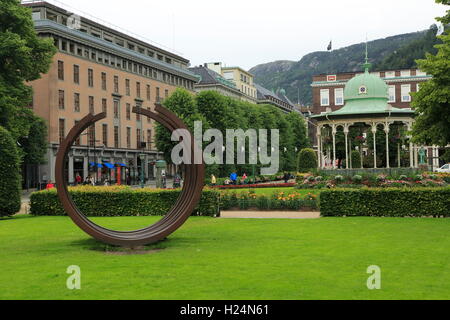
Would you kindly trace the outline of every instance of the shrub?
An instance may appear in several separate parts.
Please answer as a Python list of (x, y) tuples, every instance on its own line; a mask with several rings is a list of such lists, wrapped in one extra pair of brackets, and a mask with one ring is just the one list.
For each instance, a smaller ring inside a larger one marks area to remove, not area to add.
[[(166, 214), (177, 200), (181, 190), (133, 189), (126, 187), (96, 187), (85, 186), (69, 188), (70, 194), (77, 207), (87, 216), (161, 216)], [(60, 203), (56, 190), (51, 190), (38, 192), (31, 194), (30, 203), (31, 214), (35, 215), (56, 216), (66, 215)], [(218, 212), (220, 195), (219, 191), (208, 189), (204, 189), (199, 204), (192, 214), (206, 216), (215, 216)]]
[(357, 184), (361, 184), (363, 179), (361, 175), (356, 175), (352, 177), (352, 181)]
[(310, 176), (309, 178), (308, 176), (308, 181), (310, 182), (314, 182), (315, 181), (315, 177), (314, 176)]
[(414, 177), (414, 181), (422, 181), (424, 179), (422, 175), (417, 175)]
[(314, 150), (310, 148), (305, 148), (300, 151), (298, 157), (298, 172), (302, 173), (306, 173), (311, 171), (317, 169), (318, 164), (317, 162), (317, 158), (316, 154)]
[(361, 156), (359, 152), (360, 151), (353, 150), (351, 153), (352, 168), (361, 168)]
[(323, 177), (321, 176), (317, 176), (315, 179), (316, 182), (319, 182), (323, 180)]
[(381, 216), (404, 217), (409, 216), (413, 217), (430, 216), (439, 217), (441, 216), (450, 217), (450, 187), (443, 188), (390, 188), (382, 189), (378, 188), (346, 189), (341, 189), (325, 190), (320, 193), (320, 202), (321, 214), (324, 216)]
[(336, 183), (342, 183), (344, 181), (344, 177), (341, 175), (336, 175), (334, 181), (335, 179)]
[(15, 214), (20, 210), (21, 202), (20, 186), (21, 182), (18, 151), (15, 142), (7, 130), (0, 126), (0, 216), (9, 216)]
[(405, 181), (409, 178), (405, 175), (400, 175), (399, 178), (399, 180), (404, 181)]

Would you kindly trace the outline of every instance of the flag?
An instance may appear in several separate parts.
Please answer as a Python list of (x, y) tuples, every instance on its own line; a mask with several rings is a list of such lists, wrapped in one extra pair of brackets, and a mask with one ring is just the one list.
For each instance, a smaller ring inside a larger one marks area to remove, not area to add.
[(329, 51), (333, 50), (332, 49), (332, 41), (331, 40), (328, 46), (327, 49)]

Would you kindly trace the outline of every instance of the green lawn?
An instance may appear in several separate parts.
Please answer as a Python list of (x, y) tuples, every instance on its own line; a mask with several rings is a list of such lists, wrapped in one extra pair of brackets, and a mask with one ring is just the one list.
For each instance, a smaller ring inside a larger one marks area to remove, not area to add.
[(317, 189), (297, 189), (293, 187), (288, 187), (286, 188), (257, 188), (229, 189), (225, 189), (225, 192), (233, 192), (240, 193), (252, 191), (259, 195), (269, 195), (269, 196), (275, 193), (282, 192), (286, 193), (287, 194), (298, 193), (302, 195), (306, 195), (306, 194), (310, 193), (318, 195), (321, 191)]
[[(156, 246), (160, 251), (144, 255), (110, 255), (100, 250), (103, 246), (89, 238), (66, 217), (22, 217), (0, 220), (0, 299), (300, 299), (450, 299), (450, 219), (374, 218), (325, 218), (314, 220), (281, 220), (192, 218), (167, 241)], [(129, 229), (157, 219), (153, 217), (95, 218), (105, 226)], [(66, 287), (66, 268), (71, 265), (81, 266), (81, 290), (70, 291)], [(382, 290), (368, 290), (366, 268), (371, 265), (380, 265), (382, 273)]]

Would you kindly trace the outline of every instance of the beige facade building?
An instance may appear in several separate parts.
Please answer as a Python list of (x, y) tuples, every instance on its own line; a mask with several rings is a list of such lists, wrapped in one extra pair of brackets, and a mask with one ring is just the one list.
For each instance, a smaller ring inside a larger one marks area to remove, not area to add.
[(189, 61), (179, 56), (113, 29), (84, 18), (74, 22), (72, 13), (48, 3), (35, 1), (26, 5), (32, 8), (36, 32), (41, 36), (53, 38), (58, 51), (54, 58), (50, 71), (40, 79), (31, 83), (34, 90), (33, 111), (47, 121), (49, 130), (48, 164), (40, 167), (38, 181), (55, 181), (54, 164), (59, 144), (76, 122), (80, 120), (89, 113), (107, 112), (107, 117), (86, 131), (74, 145), (67, 164), (67, 175), (70, 183), (74, 182), (78, 173), (83, 179), (90, 175), (100, 182), (106, 179), (114, 183), (118, 180), (117, 167), (121, 167), (121, 183), (138, 183), (141, 171), (144, 171), (146, 180), (154, 177), (154, 162), (163, 156), (156, 150), (154, 138), (155, 130), (154, 121), (146, 118), (142, 119), (131, 111), (136, 106), (152, 110), (155, 104), (168, 96), (179, 86), (192, 91), (197, 80), (196, 76), (188, 70)]

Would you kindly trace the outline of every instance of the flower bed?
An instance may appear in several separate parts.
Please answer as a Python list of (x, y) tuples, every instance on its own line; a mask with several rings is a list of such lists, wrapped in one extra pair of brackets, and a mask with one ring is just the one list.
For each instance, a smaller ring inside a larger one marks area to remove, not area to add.
[(291, 193), (277, 192), (270, 195), (258, 195), (251, 191), (247, 192), (236, 193), (232, 192), (225, 192), (221, 194), (220, 205), (222, 210), (238, 209), (243, 210), (255, 209), (262, 210), (318, 210), (318, 197), (310, 192), (306, 196), (296, 192)]
[(238, 189), (257, 188), (282, 188), (287, 187), (285, 188), (291, 187), (295, 187), (297, 183), (275, 183), (273, 184), (254, 184), (234, 185), (227, 185), (213, 186), (213, 188), (224, 189)]
[(405, 175), (400, 175), (396, 177), (391, 177), (382, 174), (378, 175), (368, 174), (364, 175), (344, 176), (340, 175), (324, 177), (325, 176), (315, 176), (311, 174), (305, 175), (298, 175), (296, 188), (301, 189), (322, 189), (326, 188), (330, 189), (338, 187), (341, 188), (360, 188), (365, 187), (374, 188), (406, 187), (410, 188), (419, 187), (444, 187), (449, 185), (447, 178), (443, 175), (428, 173), (423, 173), (423, 174), (407, 176)]

